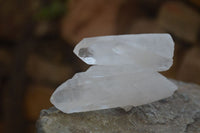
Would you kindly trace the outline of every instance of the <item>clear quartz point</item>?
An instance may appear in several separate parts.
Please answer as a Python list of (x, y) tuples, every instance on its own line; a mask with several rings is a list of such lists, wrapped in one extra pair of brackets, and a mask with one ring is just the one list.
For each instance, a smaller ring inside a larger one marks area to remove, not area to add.
[(119, 107), (137, 106), (150, 103), (171, 96), (177, 88), (174, 84), (157, 72), (167, 70), (168, 70), (172, 64), (173, 60), (174, 42), (169, 34), (139, 34), (137, 35), (128, 35), (108, 36), (89, 38), (84, 39), (75, 47), (74, 52), (77, 56), (89, 65), (96, 65), (91, 67), (85, 72), (77, 73), (70, 79), (59, 86), (52, 95), (50, 100), (52, 104), (63, 112), (68, 113), (81, 112), (104, 109)]
[(137, 65), (142, 67), (151, 68), (160, 71), (168, 70), (171, 66), (173, 61), (174, 42), (169, 34), (138, 34), (134, 35), (129, 35), (107, 36), (87, 38), (86, 38), (79, 42), (77, 46), (75, 47), (74, 52), (78, 57), (86, 63), (90, 65), (125, 65), (130, 64)]

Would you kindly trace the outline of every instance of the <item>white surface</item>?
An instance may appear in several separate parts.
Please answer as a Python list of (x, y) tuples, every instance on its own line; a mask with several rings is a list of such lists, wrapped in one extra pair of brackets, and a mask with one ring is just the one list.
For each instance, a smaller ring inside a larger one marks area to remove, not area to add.
[(91, 66), (86, 72), (77, 73), (70, 79), (58, 87), (51, 97), (51, 101), (54, 106), (66, 113), (83, 112), (87, 111), (127, 106), (129, 105), (136, 106), (153, 102), (171, 96), (177, 88), (176, 86), (156, 71), (161, 71), (169, 69), (172, 64), (173, 58), (174, 44), (170, 34), (139, 34), (137, 35), (131, 35), (111, 36), (88, 38), (84, 39), (75, 47), (74, 51), (76, 55), (88, 64), (95, 64), (95, 66)]

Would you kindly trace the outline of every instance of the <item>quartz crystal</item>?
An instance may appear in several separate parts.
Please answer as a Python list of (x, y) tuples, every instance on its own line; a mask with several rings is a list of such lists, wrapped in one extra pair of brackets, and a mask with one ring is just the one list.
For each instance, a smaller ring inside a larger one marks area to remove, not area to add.
[(82, 112), (95, 110), (129, 106), (137, 106), (153, 102), (171, 96), (177, 88), (173, 83), (157, 72), (168, 70), (172, 64), (173, 60), (174, 42), (169, 34), (138, 34), (136, 35), (129, 35), (107, 36), (88, 38), (83, 39), (74, 49), (74, 53), (87, 64), (92, 65), (87, 71), (78, 73), (58, 87), (51, 97), (52, 104), (63, 112), (67, 113)]
[(143, 67), (150, 68), (160, 71), (168, 70), (171, 67), (173, 60), (172, 60), (174, 48), (174, 44), (172, 39), (170, 35), (168, 34), (138, 34), (134, 35), (126, 35), (112, 36), (108, 36), (88, 38), (83, 39), (75, 48), (74, 51), (75, 54), (86, 63), (90, 65), (110, 65), (114, 66), (119, 65), (126, 65), (131, 64)]

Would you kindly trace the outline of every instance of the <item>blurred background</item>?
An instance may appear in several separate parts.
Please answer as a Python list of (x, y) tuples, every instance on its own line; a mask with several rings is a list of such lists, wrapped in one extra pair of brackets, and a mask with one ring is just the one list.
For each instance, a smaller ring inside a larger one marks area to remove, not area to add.
[(11, 133), (36, 133), (36, 123), (41, 109), (46, 109), (52, 106), (49, 100), (50, 96), (58, 85), (70, 78), (77, 72), (86, 70), (88, 66), (78, 59), (72, 52), (73, 48), (82, 38), (87, 37), (105, 35), (130, 34), (141, 33), (171, 33), (175, 42), (175, 49), (174, 64), (171, 69), (163, 74), (169, 78), (200, 84), (200, 5), (200, 0), (106, 0), (0, 0), (0, 132)]

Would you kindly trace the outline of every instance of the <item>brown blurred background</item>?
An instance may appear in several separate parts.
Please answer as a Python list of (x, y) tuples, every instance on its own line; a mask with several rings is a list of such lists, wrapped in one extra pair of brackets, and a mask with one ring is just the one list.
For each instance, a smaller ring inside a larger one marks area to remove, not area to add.
[(57, 86), (71, 77), (74, 73), (86, 70), (88, 66), (79, 60), (72, 52), (73, 48), (82, 38), (86, 37), (104, 35), (128, 34), (141, 33), (169, 33), (173, 36), (175, 43), (175, 47), (174, 66), (168, 71), (163, 73), (166, 77), (200, 84), (200, 5), (200, 0), (106, 0), (0, 0), (0, 132), (11, 133), (32, 133), (36, 132), (36, 121), (39, 116), (40, 110), (48, 108), (52, 106), (49, 101), (50, 96)]

